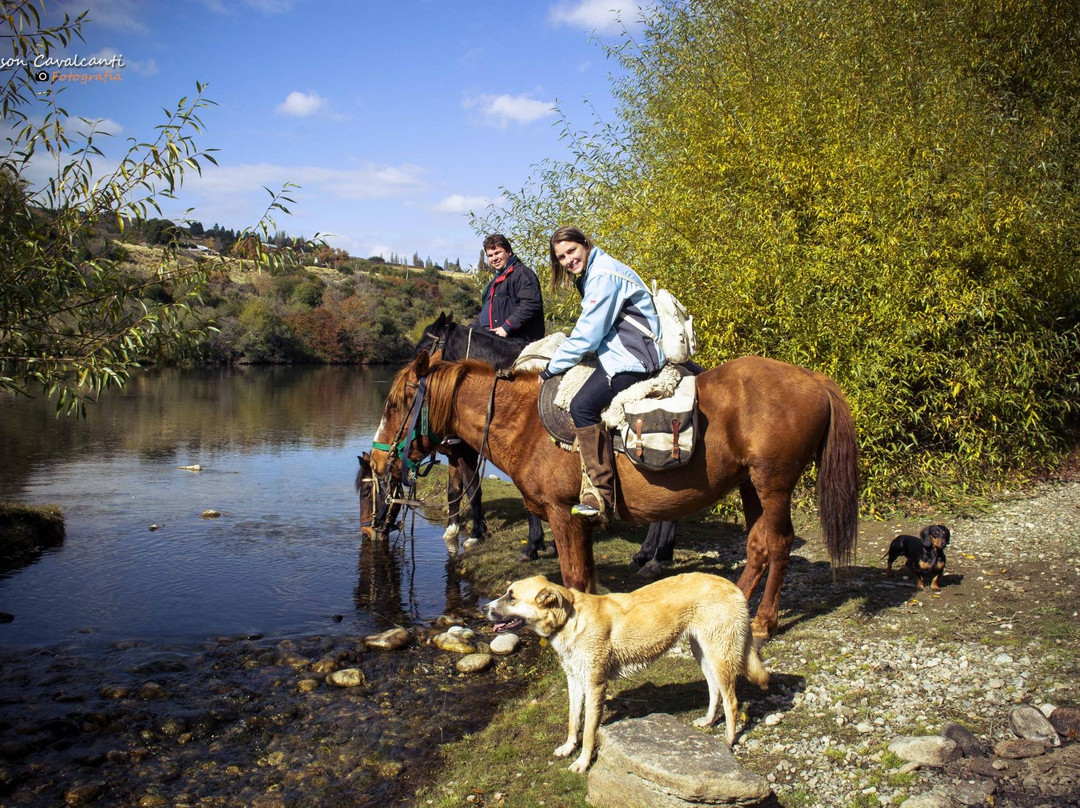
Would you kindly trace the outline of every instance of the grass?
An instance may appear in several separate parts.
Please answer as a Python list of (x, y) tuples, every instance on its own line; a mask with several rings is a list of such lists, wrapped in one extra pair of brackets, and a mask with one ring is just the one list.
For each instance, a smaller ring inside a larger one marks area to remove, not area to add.
[(33, 506), (7, 501), (0, 501), (0, 554), (6, 558), (16, 558), (22, 555), (33, 552), (41, 547), (54, 546), (62, 542), (65, 534), (63, 515), (58, 505)]

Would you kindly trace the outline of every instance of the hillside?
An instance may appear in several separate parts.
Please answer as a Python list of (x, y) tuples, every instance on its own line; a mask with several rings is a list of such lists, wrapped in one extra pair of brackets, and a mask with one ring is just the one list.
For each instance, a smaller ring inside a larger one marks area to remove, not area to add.
[[(473, 317), (479, 308), (480, 280), (470, 273), (386, 263), (378, 259), (357, 259), (335, 250), (334, 265), (318, 263), (315, 255), (300, 255), (306, 265), (261, 268), (253, 261), (190, 248), (167, 254), (162, 246), (120, 242), (113, 247), (121, 270), (151, 280), (164, 265), (170, 275), (182, 275), (197, 267), (210, 271), (211, 279), (193, 308), (193, 316), (216, 327), (199, 347), (197, 360), (227, 363), (374, 363), (399, 361), (409, 356), (422, 328), (442, 311), (453, 312), (459, 321)], [(142, 299), (148, 303), (171, 302), (178, 291), (173, 283), (167, 279), (146, 286)]]

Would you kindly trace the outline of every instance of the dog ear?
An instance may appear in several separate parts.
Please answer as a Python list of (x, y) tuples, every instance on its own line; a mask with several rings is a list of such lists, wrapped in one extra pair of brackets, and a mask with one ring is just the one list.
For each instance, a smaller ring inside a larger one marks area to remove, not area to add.
[(920, 532), (919, 537), (923, 545), (929, 547), (931, 543), (931, 528), (934, 526), (928, 526), (923, 528)]
[(561, 593), (554, 589), (549, 587), (545, 587), (538, 592), (535, 598), (535, 602), (542, 608), (549, 609), (561, 608), (563, 605), (563, 599)]

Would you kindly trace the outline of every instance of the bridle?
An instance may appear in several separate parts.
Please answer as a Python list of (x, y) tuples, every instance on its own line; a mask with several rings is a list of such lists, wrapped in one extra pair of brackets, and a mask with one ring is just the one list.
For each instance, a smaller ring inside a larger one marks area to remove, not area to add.
[[(386, 523), (390, 509), (394, 504), (414, 508), (420, 505), (415, 496), (417, 480), (427, 475), (433, 466), (438, 464), (436, 453), (443, 440), (431, 430), (427, 394), (427, 378), (426, 374), (414, 382), (406, 383), (406, 387), (416, 391), (406, 417), (402, 421), (393, 443), (374, 442), (371, 448), (386, 452), (388, 456), (382, 477), (372, 473), (373, 493), (373, 506), (378, 504), (378, 492), (381, 486), (388, 492), (380, 506), (372, 508), (373, 516), (372, 523), (375, 530), (384, 531), (389, 527)], [(465, 484), (471, 502), (479, 489), (487, 459), (489, 428), (494, 415), (495, 395), (499, 378), (508, 378), (506, 371), (496, 371), (493, 381), (481, 441), (478, 464), (473, 478)], [(426, 438), (431, 449), (419, 460), (414, 462), (409, 456), (414, 444)], [(401, 473), (396, 480), (393, 475), (393, 463), (401, 460)]]

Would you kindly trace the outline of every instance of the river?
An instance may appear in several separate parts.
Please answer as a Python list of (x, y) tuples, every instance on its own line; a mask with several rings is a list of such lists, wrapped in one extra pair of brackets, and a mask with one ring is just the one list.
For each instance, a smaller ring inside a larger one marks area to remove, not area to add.
[[(511, 672), (488, 673), (481, 688), (453, 670), (453, 661), (422, 641), (435, 618), (447, 612), (476, 616), (476, 601), (445, 555), (441, 526), (417, 517), (412, 536), (362, 542), (353, 483), (359, 453), (370, 447), (393, 369), (345, 367), (245, 367), (143, 372), (89, 408), (86, 420), (56, 415), (47, 400), (0, 399), (0, 498), (62, 507), (67, 531), (63, 543), (0, 573), (0, 610), (12, 619), (0, 624), (0, 799), (3, 805), (108, 804), (173, 805), (363, 805), (405, 800), (429, 772), (439, 744), (479, 728), (505, 696), (520, 688)], [(324, 664), (360, 667), (368, 686), (347, 692), (320, 683), (314, 692), (299, 686)], [(417, 629), (417, 642), (396, 655), (368, 652), (361, 638), (396, 625)]]

